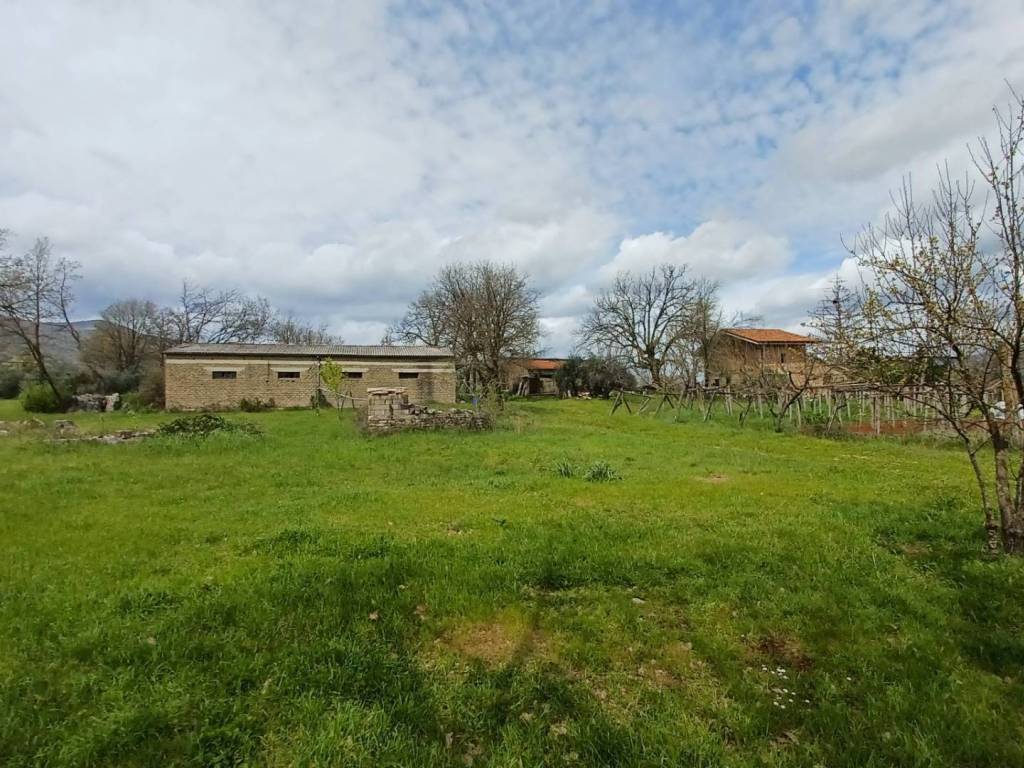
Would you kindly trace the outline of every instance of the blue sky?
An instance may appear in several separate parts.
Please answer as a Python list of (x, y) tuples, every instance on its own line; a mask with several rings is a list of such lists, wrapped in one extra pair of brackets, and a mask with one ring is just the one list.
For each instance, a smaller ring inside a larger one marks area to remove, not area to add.
[(182, 278), (259, 293), (315, 322), (324, 321), (351, 342), (374, 341), (443, 262), (484, 257), (517, 263), (542, 291), (548, 349), (563, 353), (590, 298), (617, 272), (672, 261), (720, 281), (728, 307), (762, 314), (768, 324), (796, 327), (835, 271), (853, 271), (840, 242), (886, 209), (889, 191), (906, 172), (927, 186), (941, 160), (966, 168), (966, 143), (991, 130), (991, 106), (1006, 101), (1006, 81), (1024, 88), (1024, 3), (1015, 1), (604, 3), (161, 2), (105, 3), (0, 1), (8, 33), (0, 53), (0, 226), (14, 230), (17, 248), (46, 233), (58, 251), (83, 263), (79, 315), (88, 316), (116, 297), (170, 300)]

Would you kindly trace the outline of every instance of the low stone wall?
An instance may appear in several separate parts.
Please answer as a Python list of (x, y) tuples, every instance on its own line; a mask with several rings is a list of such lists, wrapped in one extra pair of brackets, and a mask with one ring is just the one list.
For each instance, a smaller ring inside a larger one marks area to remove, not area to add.
[(488, 414), (462, 409), (450, 409), (438, 410), (409, 403), (405, 388), (371, 388), (367, 390), (368, 403), (365, 415), (364, 427), (370, 434), (386, 434), (410, 430), (460, 429), (478, 431), (492, 428), (492, 422)]

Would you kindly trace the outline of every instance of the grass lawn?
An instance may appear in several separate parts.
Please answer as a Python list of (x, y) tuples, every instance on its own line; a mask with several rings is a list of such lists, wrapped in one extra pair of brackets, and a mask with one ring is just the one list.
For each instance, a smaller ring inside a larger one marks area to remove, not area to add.
[[(514, 402), (508, 426), (489, 434), (438, 433), (362, 438), (349, 417), (298, 411), (245, 415), (264, 426), (264, 438), (224, 435), (197, 442), (161, 438), (128, 445), (51, 445), (36, 437), (0, 437), (0, 765), (235, 765), (984, 766), (1024, 765), (1024, 561), (980, 557), (981, 531), (968, 466), (957, 450), (881, 441), (830, 441), (750, 427), (609, 414), (606, 402)], [(98, 431), (157, 423), (167, 415), (73, 415), (83, 429)], [(622, 479), (596, 483), (555, 471), (563, 460), (583, 468), (606, 460)], [(3, 401), (0, 419), (22, 418), (16, 403)]]

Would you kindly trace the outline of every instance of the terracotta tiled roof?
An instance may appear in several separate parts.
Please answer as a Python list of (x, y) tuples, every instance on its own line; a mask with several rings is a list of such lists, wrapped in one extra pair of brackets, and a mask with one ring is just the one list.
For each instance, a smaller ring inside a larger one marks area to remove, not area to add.
[(524, 359), (516, 360), (515, 362), (528, 370), (545, 371), (552, 371), (560, 369), (564, 364), (565, 360), (554, 358), (534, 358), (532, 359)]
[(452, 358), (452, 352), (446, 348), (422, 346), (365, 345), (339, 345), (335, 344), (315, 345), (281, 344), (198, 343), (181, 345), (167, 350), (166, 354), (172, 356), (217, 356), (304, 357), (315, 356), (328, 357), (421, 358)]
[(534, 359), (527, 361), (527, 367), (528, 367), (534, 370), (559, 370), (563, 365), (564, 361), (552, 359)]
[(755, 344), (771, 343), (794, 344), (807, 344), (814, 343), (815, 339), (779, 329), (761, 328), (726, 328), (723, 332)]

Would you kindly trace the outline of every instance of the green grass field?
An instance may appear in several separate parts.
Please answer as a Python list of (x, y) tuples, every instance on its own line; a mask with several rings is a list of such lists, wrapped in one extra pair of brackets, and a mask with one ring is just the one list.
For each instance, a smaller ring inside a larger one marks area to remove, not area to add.
[[(1024, 765), (1024, 561), (982, 558), (980, 524), (967, 463), (956, 450), (886, 441), (834, 441), (721, 424), (608, 414), (607, 402), (513, 402), (506, 425), (490, 434), (434, 433), (371, 439), (358, 434), (350, 417), (295, 411), (251, 415), (266, 430), (263, 438), (224, 435), (197, 442), (161, 438), (130, 445), (53, 445), (31, 436), (0, 438), (0, 765), (218, 765), (1001, 766)], [(73, 416), (85, 430), (98, 431), (157, 423), (167, 415)], [(598, 483), (558, 474), (563, 463), (584, 469), (607, 461), (622, 479)], [(4, 401), (0, 419), (22, 418), (16, 403)]]

